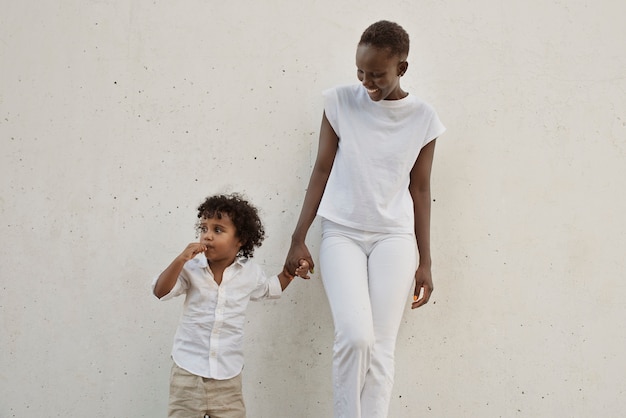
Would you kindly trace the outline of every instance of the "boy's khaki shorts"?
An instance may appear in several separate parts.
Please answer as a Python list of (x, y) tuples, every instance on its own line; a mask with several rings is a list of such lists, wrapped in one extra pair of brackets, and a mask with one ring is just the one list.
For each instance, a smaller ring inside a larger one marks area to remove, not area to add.
[(220, 380), (205, 378), (195, 375), (181, 368), (174, 363), (171, 370), (170, 383), (169, 408), (168, 418), (203, 418), (206, 414), (211, 418), (246, 418), (246, 412), (242, 392), (242, 378), (241, 373), (232, 379)]

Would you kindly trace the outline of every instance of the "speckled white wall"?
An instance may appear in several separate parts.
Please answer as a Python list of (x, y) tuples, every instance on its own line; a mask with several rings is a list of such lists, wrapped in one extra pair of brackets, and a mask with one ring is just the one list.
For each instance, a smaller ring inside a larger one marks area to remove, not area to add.
[[(281, 268), (315, 154), (323, 88), (356, 80), (352, 55), (362, 29), (383, 17), (401, 23), (412, 36), (411, 66), (403, 81), (406, 88), (433, 104), (449, 129), (439, 142), (433, 172), (433, 246), (436, 291), (429, 306), (406, 314), (398, 341), (396, 385), (389, 417), (619, 417), (626, 408), (626, 305), (623, 301), (626, 291), (626, 55), (625, 2), (616, 1), (402, 1), (387, 5), (370, 1), (173, 2), (104, 0), (43, 2), (1, 1), (0, 26), (0, 217), (0, 325), (0, 417), (42, 416), (124, 418), (165, 416), (170, 347), (183, 300), (160, 303), (149, 294), (149, 282), (194, 236), (195, 208), (204, 196), (221, 191), (243, 191), (261, 210), (269, 236), (256, 258), (272, 272)], [(244, 388), (250, 418), (330, 417), (332, 325), (319, 276), (308, 282), (295, 282), (280, 301), (253, 304), (248, 321)], [(320, 233), (316, 223), (308, 239), (316, 254)]]

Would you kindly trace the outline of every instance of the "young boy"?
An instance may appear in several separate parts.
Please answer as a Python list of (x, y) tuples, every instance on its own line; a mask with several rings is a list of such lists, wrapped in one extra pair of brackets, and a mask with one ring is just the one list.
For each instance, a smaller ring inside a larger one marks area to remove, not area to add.
[[(255, 247), (259, 247), (266, 235), (256, 208), (236, 194), (209, 196), (198, 208), (197, 230), (200, 242), (190, 243), (159, 276), (153, 283), (153, 294), (161, 300), (167, 300), (185, 293), (184, 309), (174, 340), (172, 352), (173, 364), (170, 378), (169, 417), (179, 417), (244, 418), (246, 414), (242, 392), (243, 344), (243, 331), (246, 307), (249, 301), (267, 298), (278, 298), (294, 277), (285, 270), (275, 276), (268, 278), (259, 265), (251, 260)], [(307, 278), (308, 264), (303, 260), (295, 275)]]

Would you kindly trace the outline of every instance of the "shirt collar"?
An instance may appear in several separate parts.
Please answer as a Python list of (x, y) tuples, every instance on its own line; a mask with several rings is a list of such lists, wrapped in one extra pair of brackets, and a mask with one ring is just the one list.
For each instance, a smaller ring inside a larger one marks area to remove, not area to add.
[[(203, 254), (198, 258), (199, 266), (203, 268), (208, 268), (208, 261), (205, 255)], [(248, 260), (248, 258), (242, 256), (236, 258), (233, 264), (240, 265), (238, 266), (242, 267), (245, 265)]]

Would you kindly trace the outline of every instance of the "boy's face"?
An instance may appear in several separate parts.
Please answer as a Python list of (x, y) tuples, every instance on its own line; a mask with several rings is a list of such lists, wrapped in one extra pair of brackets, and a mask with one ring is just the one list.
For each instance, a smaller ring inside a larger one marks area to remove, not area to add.
[(399, 58), (399, 56), (391, 54), (388, 49), (381, 49), (367, 44), (358, 46), (356, 56), (357, 76), (363, 85), (367, 90), (369, 96), (373, 101), (388, 100), (396, 100), (406, 96), (400, 87), (400, 75), (404, 74), (408, 66), (407, 62)]
[(199, 223), (200, 242), (208, 247), (205, 253), (208, 260), (212, 263), (219, 263), (223, 262), (229, 265), (234, 261), (242, 245), (241, 241), (238, 237), (236, 228), (230, 218), (227, 214), (222, 214), (221, 219), (216, 216), (212, 218), (202, 218)]

